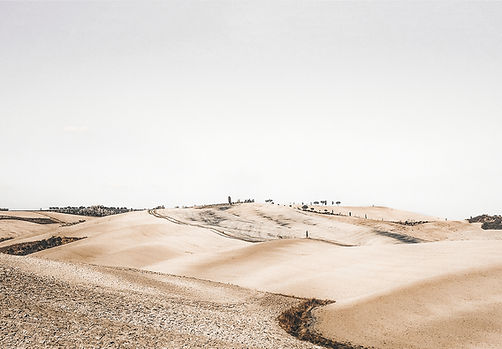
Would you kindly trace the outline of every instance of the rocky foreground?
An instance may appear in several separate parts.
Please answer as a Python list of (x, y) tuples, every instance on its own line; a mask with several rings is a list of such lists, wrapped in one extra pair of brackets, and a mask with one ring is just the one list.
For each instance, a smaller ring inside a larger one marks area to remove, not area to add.
[(72, 347), (85, 348), (106, 347), (136, 348), (140, 347), (159, 348), (320, 348), (312, 344), (297, 340), (279, 327), (277, 320), (278, 314), (300, 302), (296, 299), (249, 290), (233, 286), (142, 271), (63, 263), (34, 258), (0, 255), (0, 348)]

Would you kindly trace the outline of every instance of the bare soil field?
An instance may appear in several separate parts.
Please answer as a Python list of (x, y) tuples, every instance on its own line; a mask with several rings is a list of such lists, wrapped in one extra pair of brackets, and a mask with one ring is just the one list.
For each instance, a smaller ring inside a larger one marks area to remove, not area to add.
[(78, 265), (31, 258), (0, 255), (0, 347), (5, 348), (34, 348), (59, 347), (102, 348), (106, 347), (141, 348), (320, 348), (312, 344), (298, 340), (284, 331), (275, 320), (282, 312), (300, 302), (298, 299), (243, 289), (238, 287), (135, 270)]
[[(11, 238), (0, 243), (1, 247), (58, 237), (87, 238), (34, 253), (27, 257), (0, 256), (3, 268), (10, 268), (2, 274), (3, 319), (2, 345), (7, 347), (58, 346), (76, 333), (82, 340), (81, 346), (220, 347), (314, 347), (312, 343), (299, 339), (314, 340), (328, 347), (419, 348), (496, 348), (502, 340), (502, 253), (502, 230), (483, 230), (480, 223), (453, 221), (382, 207), (333, 207), (341, 215), (307, 212), (298, 207), (247, 203), (242, 204), (132, 212), (88, 220), (77, 224), (36, 224), (31, 222), (0, 220), (0, 238)], [(29, 309), (40, 309), (50, 304), (53, 296), (56, 304), (68, 304), (65, 322), (54, 319), (57, 311), (25, 316)], [(51, 217), (67, 223), (73, 222), (74, 217), (55, 216)], [(39, 303), (34, 294), (50, 294), (49, 298)], [(36, 211), (22, 214), (27, 217), (40, 217)], [(13, 331), (18, 327), (27, 329), (27, 335)], [(15, 299), (16, 292), (25, 292), (28, 296)], [(56, 332), (62, 342), (51, 341)], [(43, 331), (45, 327), (55, 331), (50, 334)], [(33, 336), (38, 342), (25, 342)], [(56, 297), (51, 289), (60, 289)], [(28, 285), (31, 278), (34, 292)]]

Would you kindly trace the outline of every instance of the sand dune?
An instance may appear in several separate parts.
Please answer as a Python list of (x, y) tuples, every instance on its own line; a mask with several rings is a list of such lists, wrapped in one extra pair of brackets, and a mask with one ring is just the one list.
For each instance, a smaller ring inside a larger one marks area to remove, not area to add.
[(386, 222), (374, 222), (371, 226), (357, 218), (321, 215), (284, 206), (256, 204), (242, 204), (244, 205), (225, 206), (197, 209), (173, 209), (159, 210), (164, 214), (185, 222), (199, 222), (205, 226), (221, 228), (235, 234), (258, 236), (265, 240), (281, 238), (304, 238), (307, 231), (311, 237), (328, 240), (336, 243), (348, 245), (358, 245), (396, 243), (396, 239), (374, 232), (378, 230), (396, 230), (403, 231), (402, 226)]
[[(258, 236), (265, 240), (281, 238), (303, 238), (307, 230), (311, 237), (348, 245), (371, 245), (395, 243), (402, 243), (402, 238), (411, 237), (422, 241), (492, 239), (502, 239), (502, 231), (484, 231), (477, 225), (470, 224), (465, 221), (446, 221), (433, 217), (385, 207), (331, 207), (334, 212), (356, 212), (360, 217), (327, 215), (303, 211), (293, 207), (265, 204), (242, 204), (233, 206), (223, 205), (205, 208), (165, 209), (158, 212), (185, 222), (196, 222), (205, 226), (220, 228), (236, 234)], [(407, 220), (412, 221), (429, 221), (430, 223), (408, 226), (395, 222)], [(320, 211), (326, 209), (330, 212), (330, 207), (319, 206)], [(368, 219), (362, 218), (367, 211)]]
[[(502, 231), (483, 231), (479, 225), (461, 221), (445, 221), (382, 207), (360, 208), (345, 208), (357, 213), (368, 212), (379, 219), (327, 215), (303, 211), (293, 207), (257, 204), (159, 210), (156, 215), (143, 211), (92, 219), (73, 226), (50, 225), (54, 230), (35, 229), (24, 235), (19, 235), (5, 244), (44, 238), (54, 235), (86, 237), (82, 240), (39, 252), (30, 256), (58, 261), (140, 269), (232, 284), (254, 290), (300, 297), (336, 300), (335, 304), (316, 309), (314, 328), (329, 338), (380, 348), (435, 348), (434, 343), (453, 348), (492, 347), (502, 339), (501, 327)], [(413, 220), (429, 220), (426, 224), (404, 225), (395, 221)], [(4, 229), (12, 229), (14, 223), (0, 223)], [(58, 216), (61, 221), (73, 218)], [(305, 239), (305, 230), (309, 231), (309, 239)], [(249, 242), (249, 237), (262, 242)]]
[(383, 348), (500, 348), (502, 333), (502, 263), (500, 266), (450, 274), (443, 277), (429, 279), (404, 288), (398, 288), (383, 295), (371, 297), (361, 301), (349, 304), (331, 304), (316, 311), (318, 322), (315, 328), (325, 336), (343, 341), (349, 341), (363, 345)]
[(68, 223), (77, 221), (82, 219), (87, 221), (92, 220), (98, 218), (96, 217), (85, 216), (60, 213), (56, 212), (44, 211), (4, 211), (0, 213), (0, 215), (7, 216), (21, 217), (28, 218), (42, 218), (46, 217), (53, 218), (57, 221)]
[[(8, 219), (0, 221), (0, 238), (5, 237), (11, 237), (17, 239), (17, 242), (22, 242), (36, 238), (39, 236), (44, 236), (57, 234), (63, 230), (61, 224), (77, 222), (80, 220), (93, 221), (96, 217), (87, 217), (50, 212), (28, 211), (6, 211), (0, 213), (0, 216), (4, 216), (26, 218), (50, 218), (54, 220), (54, 224), (40, 224), (28, 221)], [(0, 243), (0, 247), (12, 243), (12, 242), (8, 242)]]
[[(39, 224), (30, 222), (15, 220), (0, 220), (0, 238), (18, 238), (36, 236), (50, 231), (53, 229), (52, 225)], [(9, 244), (9, 242), (0, 243), (0, 247), (6, 244)]]
[(502, 241), (449, 241), (428, 243), (375, 246), (340, 247), (318, 241), (305, 240), (278, 240), (216, 253), (208, 253), (181, 257), (146, 266), (147, 270), (173, 273), (235, 284), (249, 288), (304, 297), (311, 297), (336, 300), (340, 304), (381, 293), (419, 281), (476, 268), (496, 266), (502, 263)]
[(189, 254), (200, 253), (209, 250), (216, 251), (245, 245), (245, 242), (225, 238), (209, 232), (205, 229), (183, 226), (153, 217), (145, 211), (141, 211), (106, 217), (66, 228), (64, 234), (71, 236), (88, 238), (74, 243), (37, 253), (36, 256), (57, 260), (81, 262), (112, 266), (122, 266), (140, 268), (144, 266)]

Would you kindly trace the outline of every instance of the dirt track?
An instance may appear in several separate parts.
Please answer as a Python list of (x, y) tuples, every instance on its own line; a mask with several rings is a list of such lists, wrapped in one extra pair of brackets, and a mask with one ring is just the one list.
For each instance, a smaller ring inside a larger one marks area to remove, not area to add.
[(248, 236), (233, 234), (224, 231), (220, 229), (217, 229), (213, 227), (208, 227), (201, 224), (190, 223), (184, 222), (169, 216), (158, 213), (157, 210), (154, 209), (147, 212), (155, 217), (165, 219), (173, 223), (177, 224), (190, 226), (202, 228), (207, 229), (221, 236), (228, 238), (240, 240), (248, 242), (263, 242), (267, 240), (262, 238), (252, 236)]

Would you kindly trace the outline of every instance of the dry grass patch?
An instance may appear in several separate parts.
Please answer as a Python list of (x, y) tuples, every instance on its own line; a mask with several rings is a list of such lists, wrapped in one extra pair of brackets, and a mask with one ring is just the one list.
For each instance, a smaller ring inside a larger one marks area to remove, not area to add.
[(311, 312), (317, 307), (333, 303), (334, 301), (313, 299), (308, 299), (289, 309), (282, 313), (278, 318), (280, 326), (288, 333), (298, 338), (298, 339), (329, 348), (342, 349), (369, 349), (362, 346), (357, 346), (350, 343), (337, 342), (322, 336), (311, 329), (314, 320)]

